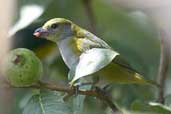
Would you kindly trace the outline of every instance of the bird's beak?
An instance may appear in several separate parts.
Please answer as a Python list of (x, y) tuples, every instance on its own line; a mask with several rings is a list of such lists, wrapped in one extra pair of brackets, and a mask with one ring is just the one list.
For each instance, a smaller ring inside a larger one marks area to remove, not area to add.
[(34, 32), (33, 35), (37, 37), (37, 38), (44, 37), (48, 34), (48, 31), (40, 27), (41, 28), (37, 28)]

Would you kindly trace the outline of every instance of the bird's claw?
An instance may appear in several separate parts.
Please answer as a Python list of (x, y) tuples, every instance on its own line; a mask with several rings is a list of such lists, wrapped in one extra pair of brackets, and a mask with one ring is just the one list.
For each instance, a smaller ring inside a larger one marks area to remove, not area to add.
[(77, 96), (79, 91), (79, 85), (72, 86), (75, 88), (73, 88), (74, 90), (74, 95)]
[(78, 95), (80, 84), (81, 83), (77, 83), (75, 84), (71, 86), (70, 86), (73, 90), (73, 95)]

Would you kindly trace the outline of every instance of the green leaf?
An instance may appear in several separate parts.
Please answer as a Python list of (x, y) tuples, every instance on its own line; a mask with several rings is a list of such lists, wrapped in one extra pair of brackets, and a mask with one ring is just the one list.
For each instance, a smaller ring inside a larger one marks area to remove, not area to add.
[[(82, 95), (74, 95), (71, 100), (70, 104), (72, 105), (73, 113), (74, 114), (82, 114), (83, 113), (84, 105), (85, 101), (84, 103), (86, 97), (88, 96)], [(89, 80), (87, 80), (83, 78), (84, 79), (77, 80), (79, 81), (75, 84), (80, 85), (79, 88), (79, 90), (89, 90), (93, 87), (92, 86), (91, 84), (86, 84), (88, 85), (81, 86), (81, 84), (89, 83)]]
[(72, 102), (73, 110), (73, 114), (79, 114), (83, 112), (83, 109), (85, 97), (84, 95), (76, 95), (78, 96), (74, 96), (72, 100), (73, 104)]
[(164, 105), (159, 103), (151, 102), (147, 104), (138, 102), (138, 101), (134, 102), (132, 105), (132, 109), (136, 111), (145, 112), (149, 112), (157, 114), (171, 114), (171, 108), (168, 107)]
[(19, 104), (19, 106), (21, 109), (24, 108), (33, 96), (40, 94), (40, 92), (39, 94), (40, 90), (36, 89), (29, 91), (21, 100)]
[(61, 93), (49, 91), (40, 91), (40, 94), (34, 95), (23, 108), (23, 114), (72, 114), (72, 111), (71, 108), (68, 106), (69, 105), (62, 100), (63, 97), (59, 94)]
[(170, 106), (171, 108), (171, 94), (170, 94), (166, 96), (165, 99), (165, 105)]
[(85, 53), (84, 53), (80, 56), (80, 60), (77, 66), (76, 67), (75, 71), (75, 75), (71, 83), (71, 84), (78, 79), (91, 74), (96, 72), (103, 68), (107, 65), (118, 55), (119, 55), (118, 53), (110, 49), (92, 48), (94, 49), (89, 50)]

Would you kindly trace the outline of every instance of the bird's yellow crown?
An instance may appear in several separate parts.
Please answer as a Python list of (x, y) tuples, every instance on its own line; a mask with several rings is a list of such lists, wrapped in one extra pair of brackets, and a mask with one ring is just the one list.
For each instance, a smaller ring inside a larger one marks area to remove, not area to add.
[(58, 24), (64, 24), (69, 23), (67, 24), (72, 24), (72, 22), (71, 21), (64, 18), (55, 18), (51, 19), (44, 24), (42, 28), (46, 28), (55, 23)]

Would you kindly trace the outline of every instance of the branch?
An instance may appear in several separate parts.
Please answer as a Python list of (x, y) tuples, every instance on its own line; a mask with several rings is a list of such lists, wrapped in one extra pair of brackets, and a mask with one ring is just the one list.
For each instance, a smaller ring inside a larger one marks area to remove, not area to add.
[(164, 90), (165, 88), (164, 89), (166, 78), (167, 78), (167, 74), (169, 62), (169, 49), (168, 45), (169, 47), (168, 42), (170, 42), (166, 39), (168, 39), (167, 33), (166, 33), (163, 31), (161, 31), (160, 34), (161, 39), (160, 40), (160, 61), (158, 73), (160, 87), (161, 87), (159, 91), (159, 96), (158, 101), (163, 104), (164, 104)]
[[(85, 90), (87, 91), (82, 90), (78, 90), (78, 94), (84, 95), (91, 96), (95, 97), (103, 101), (105, 101), (105, 102), (113, 111), (114, 112), (118, 112), (119, 110), (111, 100), (109, 96), (105, 94), (104, 93), (103, 91), (98, 89), (99, 90)], [(66, 92), (67, 93), (70, 95), (74, 95), (75, 94), (75, 90), (76, 89), (72, 88), (62, 85), (56, 85), (48, 83), (39, 82), (38, 84), (27, 87), (20, 87), (23, 88), (31, 88), (42, 89), (46, 89), (54, 91)]]
[(82, 0), (85, 10), (86, 13), (90, 22), (90, 31), (94, 33), (96, 33), (96, 25), (95, 18), (91, 4), (92, 2), (92, 0)]

